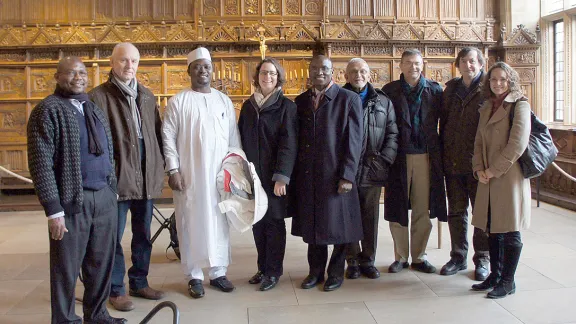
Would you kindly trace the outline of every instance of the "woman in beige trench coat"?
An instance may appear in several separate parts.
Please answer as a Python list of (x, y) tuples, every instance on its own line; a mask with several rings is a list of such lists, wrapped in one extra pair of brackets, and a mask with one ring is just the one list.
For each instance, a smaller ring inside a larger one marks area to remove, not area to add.
[[(480, 109), (480, 118), (476, 136), (473, 160), (473, 171), (479, 181), (472, 221), (472, 225), (489, 233), (489, 247), (491, 274), (484, 282), (472, 286), (472, 290), (485, 291), (494, 288), (488, 293), (487, 298), (502, 298), (515, 292), (514, 276), (522, 248), (520, 230), (528, 228), (530, 222), (531, 200), (530, 181), (524, 178), (520, 167), (517, 161), (527, 147), (531, 128), (530, 106), (520, 90), (518, 73), (505, 63), (499, 62), (492, 66), (488, 72), (483, 87), (487, 99)], [(514, 119), (510, 123), (510, 110), (514, 108)]]

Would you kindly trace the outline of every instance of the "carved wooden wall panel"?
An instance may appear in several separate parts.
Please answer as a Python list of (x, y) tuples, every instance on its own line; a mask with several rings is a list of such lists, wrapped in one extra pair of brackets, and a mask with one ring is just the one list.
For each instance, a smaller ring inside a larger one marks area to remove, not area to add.
[[(78, 56), (84, 60), (90, 72), (89, 88), (107, 81), (110, 69), (109, 58), (116, 43), (126, 41), (135, 43), (142, 57), (137, 79), (152, 90), (162, 111), (172, 95), (191, 85), (186, 70), (186, 54), (200, 44), (210, 49), (214, 62), (214, 78), (212, 85), (230, 96), (238, 113), (242, 103), (252, 92), (252, 76), (261, 54), (261, 44), (266, 46), (266, 55), (278, 58), (287, 72), (286, 94), (291, 98), (306, 90), (309, 60), (315, 50), (327, 53), (334, 59), (336, 82), (345, 83), (344, 68), (351, 57), (362, 57), (370, 64), (372, 82), (378, 87), (399, 78), (400, 71), (398, 66), (402, 52), (409, 48), (418, 48), (424, 53), (426, 75), (443, 83), (457, 74), (452, 64), (459, 48), (466, 45), (477, 46), (486, 52), (500, 37), (494, 35), (496, 0), (108, 0), (68, 0), (57, 2), (50, 0), (0, 0), (0, 131), (10, 135), (0, 138), (0, 164), (25, 165), (25, 119), (36, 103), (54, 90), (55, 82), (53, 77), (58, 59), (67, 56)], [(533, 64), (523, 65), (525, 77), (539, 62), (539, 57), (531, 58), (524, 50), (508, 51), (507, 58)], [(526, 83), (526, 91), (537, 97), (531, 83)], [(515, 36), (509, 42), (518, 45), (525, 41)], [(258, 43), (260, 35), (266, 38), (265, 44)], [(3, 124), (15, 126), (3, 129)]]
[(458, 19), (458, 10), (457, 12), (458, 5), (458, 1), (456, 0), (440, 0), (440, 4), (441, 18), (444, 19)]
[(407, 0), (403, 1), (398, 1), (396, 2), (397, 8), (397, 17), (400, 19), (416, 19), (418, 16), (418, 4), (416, 0)]

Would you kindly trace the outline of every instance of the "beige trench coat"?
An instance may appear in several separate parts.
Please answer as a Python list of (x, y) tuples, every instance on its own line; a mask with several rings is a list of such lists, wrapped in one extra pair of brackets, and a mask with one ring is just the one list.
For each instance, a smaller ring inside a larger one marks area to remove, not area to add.
[[(524, 178), (517, 160), (525, 150), (528, 144), (531, 126), (530, 104), (526, 101), (520, 100), (522, 96), (511, 93), (505, 99), (503, 103), (490, 118), (492, 102), (488, 99), (479, 110), (480, 118), (475, 140), (475, 146), (473, 160), (473, 170), (476, 178), (478, 171), (489, 169), (494, 175), (487, 184), (479, 183), (473, 213), (472, 225), (486, 232), (488, 216), (488, 209), (490, 205), (491, 221), (489, 232), (494, 233), (503, 233), (527, 229), (530, 223), (531, 203), (531, 192), (529, 180)], [(516, 102), (513, 125), (510, 129), (510, 111), (514, 106)]]

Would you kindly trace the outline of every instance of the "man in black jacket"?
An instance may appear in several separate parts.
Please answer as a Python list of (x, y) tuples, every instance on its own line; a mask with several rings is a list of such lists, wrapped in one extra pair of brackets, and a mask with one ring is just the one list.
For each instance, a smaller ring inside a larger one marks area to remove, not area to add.
[(370, 82), (370, 69), (366, 61), (360, 58), (353, 58), (347, 65), (345, 77), (347, 81), (344, 88), (358, 93), (362, 101), (363, 109), (363, 122), (365, 132), (357, 177), (357, 181), (360, 203), (364, 236), (361, 250), (358, 241), (347, 245), (347, 258), (348, 267), (345, 276), (350, 279), (357, 279), (361, 274), (369, 278), (375, 279), (380, 277), (380, 273), (374, 265), (377, 244), (379, 211), (379, 201), (382, 189), (387, 179), (390, 165), (394, 162), (397, 152), (397, 145), (398, 132), (393, 105), (386, 95), (379, 89), (375, 89)]
[[(455, 62), (462, 77), (447, 81), (440, 118), (440, 133), (443, 155), (443, 167), (446, 179), (446, 185), (449, 209), (448, 219), (451, 241), (451, 248), (450, 259), (441, 270), (440, 275), (452, 275), (467, 268), (468, 241), (467, 237), (469, 200), (474, 205), (478, 182), (474, 177), (472, 167), (472, 157), (474, 153), (474, 143), (480, 115), (478, 111), (485, 99), (480, 86), (484, 77), (483, 69), (485, 61), (481, 51), (476, 48), (467, 47), (461, 50), (458, 54)], [(475, 253), (473, 259), (475, 266), (475, 280), (484, 281), (488, 275), (488, 235), (479, 228), (474, 228), (473, 241)]]
[[(432, 228), (431, 218), (437, 218), (441, 221), (447, 221), (446, 198), (443, 173), (441, 163), (441, 154), (438, 133), (438, 123), (442, 100), (442, 89), (440, 85), (422, 75), (423, 63), (422, 55), (418, 50), (410, 49), (402, 54), (400, 65), (402, 73), (399, 80), (387, 84), (382, 90), (392, 101), (396, 114), (399, 133), (397, 158), (391, 167), (385, 193), (385, 209), (384, 218), (388, 220), (394, 242), (395, 260), (387, 270), (391, 273), (399, 272), (408, 267), (408, 258), (412, 257), (411, 269), (427, 273), (434, 273), (437, 269), (427, 261), (426, 248)], [(409, 217), (409, 209), (413, 210)]]
[[(117, 209), (116, 179), (114, 169), (112, 138), (108, 122), (100, 109), (90, 101), (85, 91), (88, 81), (88, 73), (80, 58), (68, 57), (61, 60), (54, 76), (57, 82), (56, 92), (40, 102), (33, 110), (30, 116), (27, 129), (29, 168), (36, 193), (48, 219), (50, 255), (51, 323), (97, 323), (101, 324), (126, 323), (126, 319), (112, 318), (106, 308), (106, 299), (110, 290), (110, 278), (114, 257), (114, 247), (116, 243)], [(84, 277), (83, 314), (84, 321), (74, 313), (75, 288), (80, 269)]]

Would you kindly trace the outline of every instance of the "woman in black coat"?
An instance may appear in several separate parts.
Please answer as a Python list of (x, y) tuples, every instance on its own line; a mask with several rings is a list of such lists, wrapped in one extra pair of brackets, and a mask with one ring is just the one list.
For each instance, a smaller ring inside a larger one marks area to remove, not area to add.
[(285, 73), (277, 60), (270, 58), (265, 58), (257, 67), (254, 79), (255, 92), (242, 106), (238, 123), (243, 148), (249, 161), (254, 164), (268, 198), (268, 210), (263, 219), (253, 226), (253, 233), (258, 253), (258, 272), (248, 281), (252, 284), (261, 283), (260, 290), (265, 291), (274, 287), (283, 273), (283, 263), (286, 241), (286, 229), (284, 220), (287, 216), (286, 186), (290, 184), (290, 179), (297, 155), (298, 124), (296, 107), (294, 102), (284, 96), (280, 87), (285, 83)]

